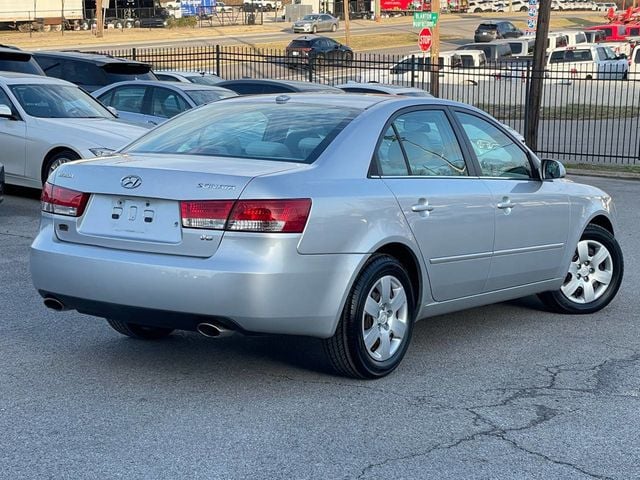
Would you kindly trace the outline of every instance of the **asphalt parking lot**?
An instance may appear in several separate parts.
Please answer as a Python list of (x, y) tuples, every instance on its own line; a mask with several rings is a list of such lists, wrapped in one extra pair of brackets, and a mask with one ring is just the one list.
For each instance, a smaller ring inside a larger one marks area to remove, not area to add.
[[(164, 341), (147, 343), (120, 337), (101, 320), (70, 312), (56, 314), (45, 309), (29, 278), (28, 247), (37, 229), (39, 213), (37, 195), (12, 190), (0, 208), (0, 478), (208, 478), (240, 479), (255, 478), (452, 478), (530, 479), (555, 478), (640, 478), (638, 433), (640, 396), (640, 304), (637, 293), (640, 276), (640, 228), (637, 205), (640, 182), (584, 177), (579, 180), (600, 186), (613, 195), (618, 207), (618, 236), (625, 253), (626, 276), (617, 299), (601, 313), (587, 316), (560, 316), (545, 312), (533, 297), (422, 321), (416, 328), (411, 349), (396, 373), (376, 382), (352, 381), (328, 373), (318, 341), (302, 338), (260, 337), (211, 340), (192, 333), (179, 333)], [(87, 281), (100, 288), (100, 272), (87, 272)]]

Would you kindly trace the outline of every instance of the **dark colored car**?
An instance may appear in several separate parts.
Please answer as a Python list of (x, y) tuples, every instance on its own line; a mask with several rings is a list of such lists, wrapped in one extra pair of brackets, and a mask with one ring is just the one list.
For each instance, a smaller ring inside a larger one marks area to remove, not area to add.
[(474, 34), (474, 42), (489, 42), (497, 39), (516, 38), (523, 36), (523, 32), (514, 26), (511, 22), (505, 21), (485, 21), (480, 23)]
[(313, 92), (342, 93), (342, 90), (331, 86), (309, 82), (280, 80), (256, 79), (242, 79), (238, 80), (232, 80), (220, 82), (215, 86), (225, 88), (242, 95), (270, 94), (279, 93)]
[(47, 52), (35, 52), (33, 56), (47, 76), (58, 78), (72, 82), (90, 92), (113, 83), (130, 80), (157, 80), (149, 64), (116, 58), (106, 55), (72, 52)]
[(168, 26), (168, 22), (171, 15), (166, 9), (161, 9), (154, 14), (147, 17), (141, 17), (135, 20), (134, 26), (142, 28), (163, 28)]
[(319, 68), (326, 65), (335, 64), (350, 64), (353, 59), (353, 51), (347, 46), (327, 37), (312, 35), (305, 35), (292, 40), (286, 48), (287, 59), (287, 63), (289, 67), (302, 66), (308, 66), (314, 68)]
[(0, 71), (6, 71), (39, 75), (46, 75), (33, 57), (32, 53), (20, 50), (14, 47), (2, 46), (0, 49)]

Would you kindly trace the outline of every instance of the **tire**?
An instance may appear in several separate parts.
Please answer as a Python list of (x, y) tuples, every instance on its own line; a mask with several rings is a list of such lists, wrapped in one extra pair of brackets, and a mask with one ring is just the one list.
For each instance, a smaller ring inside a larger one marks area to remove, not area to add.
[(477, 9), (474, 9), (474, 13), (482, 13), (482, 9), (479, 8), (475, 8)]
[(58, 167), (64, 163), (71, 161), (80, 159), (81, 157), (74, 152), (70, 150), (65, 150), (60, 152), (59, 152), (47, 159), (43, 162), (42, 173), (42, 183), (44, 184), (51, 173)]
[[(360, 379), (377, 379), (389, 374), (398, 366), (405, 354), (410, 342), (414, 324), (415, 304), (411, 282), (406, 270), (395, 258), (388, 255), (374, 255), (359, 275), (350, 292), (334, 335), (330, 338), (323, 341), (325, 351), (331, 365), (339, 374)], [(383, 303), (386, 289), (389, 300)]]
[(313, 34), (317, 34), (317, 32), (318, 30), (316, 25), (315, 24), (312, 28), (312, 32)]
[(318, 69), (319, 69), (326, 65), (326, 59), (324, 55), (324, 54), (319, 53), (321, 54), (317, 54), (313, 60), (313, 68)]
[(123, 23), (121, 22), (117, 22), (114, 24), (114, 28), (116, 29), (120, 29), (119, 30), (123, 29)]
[(170, 335), (173, 331), (173, 329), (167, 328), (153, 327), (143, 326), (111, 319), (106, 319), (109, 325), (120, 334), (136, 339), (147, 340), (156, 340), (164, 338)]
[(623, 277), (624, 269), (623, 255), (620, 247), (614, 236), (608, 230), (596, 225), (588, 225), (580, 239), (570, 265), (568, 273), (562, 286), (559, 290), (539, 294), (539, 297), (547, 307), (556, 312), (568, 314), (588, 314), (596, 312), (607, 306), (617, 294)]
[(134, 25), (133, 22), (129, 21), (126, 21), (124, 25), (126, 29), (130, 29), (133, 28)]
[(332, 32), (336, 32), (337, 30), (337, 26), (336, 24), (332, 24), (331, 29)]

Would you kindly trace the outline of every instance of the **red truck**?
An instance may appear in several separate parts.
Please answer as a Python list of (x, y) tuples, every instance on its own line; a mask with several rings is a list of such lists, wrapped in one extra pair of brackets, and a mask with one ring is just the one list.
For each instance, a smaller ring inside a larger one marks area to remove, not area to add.
[(606, 24), (604, 25), (594, 26), (586, 28), (585, 30), (599, 30), (604, 31), (606, 36), (604, 40), (608, 42), (615, 41), (625, 41), (627, 37), (627, 25), (621, 24)]

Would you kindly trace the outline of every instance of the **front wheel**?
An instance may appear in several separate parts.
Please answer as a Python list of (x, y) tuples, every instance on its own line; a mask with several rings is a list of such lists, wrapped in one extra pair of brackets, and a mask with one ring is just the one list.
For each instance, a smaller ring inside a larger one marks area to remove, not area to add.
[(571, 314), (587, 314), (599, 311), (611, 302), (617, 293), (623, 277), (624, 265), (622, 251), (615, 237), (608, 230), (596, 225), (589, 225), (585, 230), (576, 248), (563, 284), (559, 290), (543, 293), (539, 296), (546, 306), (557, 312)]
[(406, 270), (395, 258), (387, 255), (375, 255), (363, 269), (350, 292), (334, 336), (324, 341), (325, 352), (331, 364), (337, 372), (350, 377), (374, 379), (382, 377), (392, 372), (399, 364), (407, 351), (413, 330), (415, 307), (411, 282)]
[(332, 24), (331, 29), (332, 32), (336, 32), (337, 30), (337, 26), (336, 24)]
[(167, 328), (144, 326), (126, 322), (110, 319), (106, 319), (109, 325), (120, 334), (136, 339), (149, 340), (156, 340), (164, 338), (170, 335), (173, 331), (173, 329)]
[(61, 165), (68, 162), (80, 159), (80, 157), (76, 153), (69, 150), (65, 150), (57, 153), (52, 156), (44, 162), (42, 172), (42, 179), (43, 185), (51, 173), (57, 168)]
[(315, 24), (312, 28), (312, 32), (313, 34), (317, 34), (317, 32), (318, 30), (316, 25)]

